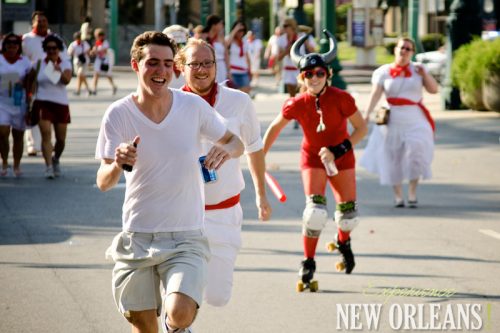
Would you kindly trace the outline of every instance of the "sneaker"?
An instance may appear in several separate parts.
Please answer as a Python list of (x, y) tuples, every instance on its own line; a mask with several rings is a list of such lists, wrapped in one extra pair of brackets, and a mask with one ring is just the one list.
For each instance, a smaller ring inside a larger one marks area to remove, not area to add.
[(61, 174), (61, 172), (59, 160), (56, 160), (55, 157), (52, 157), (52, 161), (53, 171), (55, 177), (59, 177)]
[(54, 171), (52, 166), (50, 166), (46, 168), (45, 174), (45, 178), (48, 179), (53, 179), (55, 178)]
[(408, 207), (411, 208), (417, 208), (418, 206), (418, 200), (416, 199), (414, 200), (408, 200)]
[(162, 332), (165, 333), (194, 333), (194, 332), (190, 327), (183, 329), (178, 328), (176, 329), (172, 329), (167, 327), (166, 321), (166, 317), (165, 313), (160, 315), (161, 319), (161, 324)]
[(73, 94), (75, 96), (79, 96), (80, 94), (80, 92), (78, 91), (74, 91)]
[(404, 208), (405, 206), (405, 204), (404, 199), (395, 199), (394, 202), (394, 207), (397, 208)]

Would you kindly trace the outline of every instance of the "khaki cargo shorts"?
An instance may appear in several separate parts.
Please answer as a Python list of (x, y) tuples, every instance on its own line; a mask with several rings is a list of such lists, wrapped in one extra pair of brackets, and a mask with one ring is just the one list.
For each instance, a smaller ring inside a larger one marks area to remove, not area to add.
[(112, 276), (112, 288), (115, 302), (120, 312), (128, 317), (128, 311), (139, 311), (156, 309), (158, 316), (161, 311), (162, 299), (174, 292), (180, 292), (192, 298), (199, 306), (202, 300), (203, 290), (206, 284), (207, 276), (207, 265), (210, 255), (208, 242), (202, 230), (195, 230), (191, 231), (152, 233), (122, 232), (115, 236), (111, 245), (106, 252), (106, 256), (113, 258), (115, 264)]

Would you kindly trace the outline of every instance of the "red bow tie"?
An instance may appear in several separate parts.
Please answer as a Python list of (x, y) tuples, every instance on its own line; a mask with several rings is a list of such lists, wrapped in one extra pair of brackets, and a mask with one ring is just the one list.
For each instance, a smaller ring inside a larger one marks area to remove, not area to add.
[(402, 72), (404, 75), (404, 77), (411, 77), (412, 75), (409, 65), (403, 66), (396, 65), (395, 67), (391, 67), (390, 70), (390, 76), (394, 78), (400, 76)]

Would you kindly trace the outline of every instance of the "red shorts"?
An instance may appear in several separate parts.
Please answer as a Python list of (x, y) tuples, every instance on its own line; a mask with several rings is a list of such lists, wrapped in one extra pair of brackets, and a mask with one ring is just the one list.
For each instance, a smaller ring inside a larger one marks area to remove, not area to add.
[(33, 110), (40, 112), (40, 116), (42, 120), (46, 120), (52, 123), (60, 123), (67, 124), (71, 122), (69, 106), (52, 102), (46, 101), (35, 100), (33, 106)]

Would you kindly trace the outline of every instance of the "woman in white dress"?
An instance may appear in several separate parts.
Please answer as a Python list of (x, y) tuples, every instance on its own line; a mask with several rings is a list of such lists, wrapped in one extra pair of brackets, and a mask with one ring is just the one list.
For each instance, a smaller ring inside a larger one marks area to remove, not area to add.
[(421, 64), (410, 62), (415, 50), (415, 42), (409, 38), (399, 38), (395, 50), (395, 63), (383, 65), (374, 71), (372, 78), (372, 90), (365, 119), (368, 123), (371, 113), (384, 93), (390, 108), (390, 119), (387, 125), (377, 126), (373, 129), (363, 156), (360, 161), (360, 165), (369, 171), (379, 175), (381, 185), (393, 186), (395, 207), (404, 207), (405, 203), (402, 188), (402, 184), (405, 180), (409, 180), (408, 195), (408, 205), (412, 208), (417, 208), (417, 186), (420, 179), (431, 179), (431, 166), (434, 149), (434, 122), (429, 112), (422, 103), (422, 88), (433, 94), (438, 92), (438, 84)]
[(216, 15), (209, 15), (207, 18), (207, 22), (205, 27), (202, 32), (205, 33), (207, 42), (214, 48), (216, 61), (216, 81), (219, 83), (223, 82), (229, 78), (229, 55), (228, 50), (226, 47), (223, 32), (224, 28), (224, 24), (223, 19)]
[(117, 87), (113, 80), (112, 73), (112, 60), (109, 53), (110, 48), (110, 44), (106, 39), (105, 31), (99, 28), (94, 31), (95, 39), (95, 44), (91, 51), (91, 52), (95, 57), (94, 66), (93, 89), (92, 95), (97, 95), (97, 90), (98, 80), (101, 75), (107, 77), (112, 87), (112, 94), (115, 95), (117, 91)]

